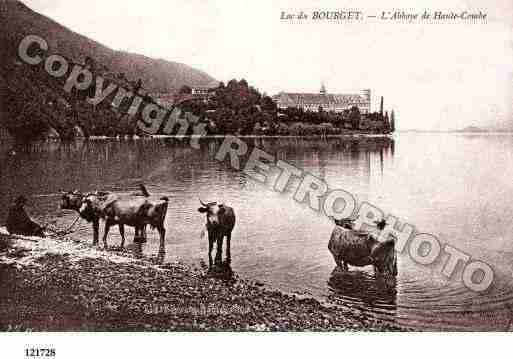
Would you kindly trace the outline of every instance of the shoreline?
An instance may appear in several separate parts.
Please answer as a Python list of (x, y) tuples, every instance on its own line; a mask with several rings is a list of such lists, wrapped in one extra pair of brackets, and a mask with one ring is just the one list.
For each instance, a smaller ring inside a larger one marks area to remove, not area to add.
[[(386, 134), (358, 132), (348, 133), (332, 135), (305, 135), (301, 136), (295, 135), (211, 135), (205, 136), (189, 135), (159, 135), (137, 136), (99, 136), (79, 137), (71, 139), (50, 138), (33, 140), (28, 143), (52, 142), (56, 143), (60, 142), (65, 143), (69, 142), (90, 141), (105, 141), (109, 140), (120, 141), (133, 141), (163, 139), (178, 139), (180, 140), (192, 138), (207, 139), (223, 139), (228, 136), (232, 136), (243, 139), (271, 139), (275, 138), (304, 139), (319, 139), (342, 138), (366, 138), (370, 139), (375, 138), (394, 138), (393, 134)], [(18, 143), (15, 139), (13, 142)]]
[(136, 258), (129, 251), (101, 250), (67, 236), (61, 239), (10, 236), (0, 232), (0, 238), (12, 241), (12, 250), (0, 252), (0, 331), (281, 331), (381, 331), (402, 330), (392, 324), (378, 321), (350, 309), (327, 306), (314, 299), (287, 294), (235, 275), (230, 276), (225, 273), (208, 273), (206, 268), (194, 269), (178, 262), (158, 264), (154, 257)]

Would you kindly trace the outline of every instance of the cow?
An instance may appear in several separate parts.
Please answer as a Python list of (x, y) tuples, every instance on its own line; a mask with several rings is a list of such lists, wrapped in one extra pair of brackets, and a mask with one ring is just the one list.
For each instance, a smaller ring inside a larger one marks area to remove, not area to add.
[[(93, 221), (99, 218), (104, 219), (105, 223), (103, 238), (104, 247), (107, 248), (107, 237), (111, 226), (117, 224), (121, 227), (125, 225), (130, 226), (135, 228), (135, 235), (134, 242), (144, 236), (145, 228), (148, 224), (153, 228), (158, 230), (160, 237), (160, 246), (159, 253), (165, 253), (165, 230), (164, 223), (168, 207), (169, 198), (164, 196), (156, 199), (150, 197), (129, 195), (99, 195), (95, 193), (91, 193), (86, 195), (82, 200), (80, 211), (80, 215), (88, 221)], [(123, 246), (124, 239), (123, 236), (121, 246)]]
[[(82, 205), (82, 201), (87, 195), (77, 190), (72, 191), (61, 191), (62, 194), (60, 207), (61, 209), (74, 210), (80, 214), (80, 209)], [(99, 224), (100, 218), (101, 217), (97, 216), (86, 219), (88, 222), (92, 222), (93, 232), (93, 245), (97, 245), (99, 241)], [(146, 188), (143, 184), (139, 185), (140, 192), (131, 193), (134, 196), (141, 196), (148, 197), (150, 196)], [(122, 241), (121, 243), (121, 247), (124, 247), (125, 239), (124, 231), (124, 227), (123, 223), (118, 225)], [(109, 194), (108, 192), (96, 191), (95, 194), (99, 196), (105, 196)]]
[[(68, 192), (61, 191), (62, 193), (60, 208), (68, 210), (74, 210), (80, 214), (80, 208), (82, 204), (82, 201), (85, 195), (81, 192), (77, 190), (72, 191), (66, 191)], [(93, 245), (97, 245), (99, 240), (99, 218), (89, 219), (89, 222), (92, 222), (93, 232)], [(119, 230), (121, 235), (124, 243), (124, 228), (120, 227)]]
[[(344, 270), (348, 270), (348, 264), (354, 266), (360, 266), (373, 265), (376, 275), (397, 276), (397, 262), (395, 250), (395, 238), (391, 237), (382, 242), (378, 241), (373, 235), (366, 231), (358, 231), (352, 228), (354, 220), (350, 219), (344, 219), (338, 221), (332, 232), (328, 247), (338, 267)], [(381, 222), (377, 223), (379, 231), (383, 229), (387, 222)]]
[(206, 227), (208, 235), (209, 247), (209, 268), (212, 268), (212, 253), (214, 242), (216, 243), (216, 249), (215, 264), (219, 266), (222, 262), (222, 252), (223, 240), (226, 235), (227, 240), (226, 253), (227, 264), (231, 263), (231, 233), (235, 225), (236, 220), (233, 208), (221, 203), (214, 202), (204, 203), (200, 198), (201, 207), (198, 208), (198, 212), (206, 214)]

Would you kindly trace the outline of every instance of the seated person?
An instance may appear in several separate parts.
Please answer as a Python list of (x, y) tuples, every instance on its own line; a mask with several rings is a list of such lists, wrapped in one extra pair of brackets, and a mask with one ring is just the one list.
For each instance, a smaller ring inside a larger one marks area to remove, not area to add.
[(45, 237), (43, 229), (40, 225), (31, 220), (27, 213), (25, 211), (24, 206), (28, 200), (23, 196), (18, 196), (15, 200), (13, 205), (9, 209), (6, 224), (7, 229), (10, 234), (17, 234), (21, 235), (34, 236)]

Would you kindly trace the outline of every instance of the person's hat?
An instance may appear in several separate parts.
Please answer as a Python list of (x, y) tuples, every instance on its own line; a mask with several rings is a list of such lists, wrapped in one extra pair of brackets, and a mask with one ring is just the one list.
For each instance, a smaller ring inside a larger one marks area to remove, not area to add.
[(21, 195), (17, 197), (14, 202), (16, 204), (25, 204), (27, 202), (27, 198), (25, 196)]

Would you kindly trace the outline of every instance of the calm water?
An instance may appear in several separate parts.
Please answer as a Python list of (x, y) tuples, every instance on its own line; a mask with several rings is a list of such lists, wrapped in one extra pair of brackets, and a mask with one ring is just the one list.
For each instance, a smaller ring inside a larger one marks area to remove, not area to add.
[[(414, 225), (422, 232), (429, 232), (473, 257), (493, 265), (496, 279), (493, 288), (479, 295), (469, 291), (461, 284), (461, 267), (449, 280), (440, 274), (441, 264), (426, 267), (413, 263), (406, 254), (398, 257), (398, 281), (393, 287), (373, 278), (372, 268), (352, 268), (346, 275), (334, 270), (335, 264), (326, 247), (334, 224), (327, 219), (291, 199), (292, 191), (280, 194), (213, 158), (222, 140), (208, 140), (198, 151), (173, 139), (128, 141), (89, 141), (70, 144), (43, 144), (14, 148), (4, 145), (1, 149), (0, 198), (5, 205), (18, 193), (25, 193), (30, 197), (29, 212), (43, 220), (57, 219), (56, 225), (64, 227), (75, 218), (75, 214), (57, 209), (60, 189), (103, 190), (131, 193), (142, 180), (152, 193), (169, 195), (171, 199), (167, 219), (167, 260), (177, 260), (194, 265), (207, 260), (207, 241), (199, 236), (206, 218), (197, 212), (199, 197), (207, 201), (221, 200), (235, 208), (237, 219), (232, 242), (233, 270), (243, 276), (292, 293), (307, 294), (331, 304), (355, 308), (371, 318), (376, 317), (408, 327), (427, 329), (485, 329), (508, 330), (513, 319), (512, 263), (513, 259), (513, 135), (399, 134), (393, 139), (340, 139), (318, 140), (282, 139), (251, 139), (253, 144), (327, 181), (331, 188), (343, 189)], [(76, 234), (85, 241), (92, 241), (91, 227), (83, 222)], [(152, 232), (145, 250), (149, 255), (157, 251), (157, 234)], [(116, 229), (110, 233), (109, 244), (118, 244), (120, 239)], [(5, 218), (6, 205), (0, 207), (0, 217)]]

